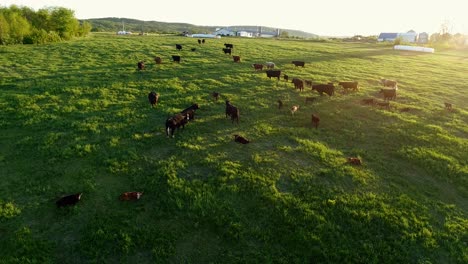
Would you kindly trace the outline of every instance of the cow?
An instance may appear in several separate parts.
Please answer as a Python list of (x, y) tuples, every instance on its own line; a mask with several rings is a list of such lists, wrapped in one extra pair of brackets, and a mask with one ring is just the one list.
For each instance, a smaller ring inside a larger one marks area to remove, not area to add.
[(211, 94), (215, 101), (217, 101), (219, 99), (220, 93), (218, 92), (214, 92)]
[(77, 193), (71, 195), (65, 196), (56, 201), (56, 206), (58, 207), (62, 207), (66, 206), (75, 205), (80, 201), (82, 194), (83, 193)]
[(304, 67), (305, 66), (305, 62), (303, 61), (292, 61), (292, 62), (296, 67), (300, 66)]
[(227, 48), (223, 48), (222, 51), (223, 49), (224, 54), (228, 54), (231, 55), (231, 49)]
[(182, 49), (182, 45), (178, 44), (176, 44), (176, 49), (180, 51)]
[(240, 56), (233, 56), (233, 61), (236, 62), (240, 62), (240, 58), (241, 60)]
[(318, 126), (320, 121), (320, 117), (318, 115), (312, 114), (311, 117), (312, 126), (316, 128), (317, 130), (318, 128)]
[(304, 83), (302, 79), (297, 78), (293, 78), (292, 82), (294, 83), (295, 89), (299, 89), (301, 91), (305, 90), (304, 89)]
[(320, 84), (312, 85), (312, 90), (316, 90), (322, 96), (324, 92), (330, 96), (334, 95), (334, 91), (335, 89), (334, 85), (329, 83), (330, 84)]
[(227, 99), (226, 102), (226, 110), (225, 108), (226, 117), (230, 116), (231, 118), (232, 123), (233, 123), (235, 119), (238, 125), (239, 121), (239, 109), (231, 104)]
[(196, 51), (196, 48), (191, 48), (192, 53), (193, 52)]
[(196, 104), (193, 104), (189, 107), (180, 112), (180, 113), (184, 115), (189, 114), (189, 120), (193, 120), (195, 119), (194, 114), (195, 114), (195, 110), (199, 109), (199, 105), (195, 103)]
[(381, 79), (380, 82), (384, 87), (390, 87), (396, 89), (398, 89), (397, 85), (397, 81), (385, 79)]
[(202, 39), (202, 44), (205, 44), (205, 39)]
[(445, 109), (450, 111), (454, 108), (452, 108), (452, 104), (447, 102), (444, 102), (445, 108)]
[(366, 99), (362, 99), (362, 104), (368, 105), (372, 105), (376, 102), (374, 102), (374, 98), (364, 98)]
[(200, 45), (201, 44), (201, 40), (199, 38), (198, 40), (198, 44)]
[(144, 61), (139, 61), (137, 64), (138, 71), (139, 70), (144, 70), (145, 68), (145, 66)]
[(306, 97), (305, 100), (305, 104), (307, 104), (309, 102), (314, 102), (316, 99), (316, 97)]
[(259, 71), (263, 70), (263, 66), (265, 65), (261, 64), (252, 64), (252, 66), (253, 66), (255, 70), (261, 70)]
[(172, 58), (174, 62), (180, 63), (181, 60), (181, 56), (177, 55), (172, 55)]
[(284, 74), (283, 78), (287, 83), (289, 79), (289, 76), (285, 74)]
[(380, 90), (380, 93), (382, 93), (384, 97), (385, 102), (386, 101), (389, 100), (396, 99), (396, 94), (397, 96), (396, 89), (390, 89), (384, 88)]
[(338, 85), (342, 86), (345, 90), (350, 89), (354, 90), (352, 91), (357, 91), (358, 89), (358, 82), (356, 81), (351, 82), (347, 81), (348, 82), (339, 82)]
[(233, 49), (233, 44), (230, 44), (226, 43), (224, 44), (225, 48)]
[(250, 143), (250, 141), (243, 137), (239, 135), (236, 134), (232, 136), (234, 136), (234, 141), (242, 144), (246, 144)]
[(290, 111), (292, 116), (294, 116), (295, 112), (297, 112), (300, 106), (299, 105), (295, 105), (291, 107)]
[(151, 91), (148, 95), (148, 99), (151, 105), (151, 107), (155, 107), (158, 103), (159, 98), (159, 94), (153, 91)]
[(161, 58), (156, 56), (154, 59), (156, 64), (161, 64), (162, 62)]
[(174, 137), (174, 134), (175, 130), (182, 126), (183, 129), (189, 120), (189, 113), (184, 114), (180, 114), (180, 113), (168, 118), (165, 123), (166, 130), (166, 134), (168, 138), (170, 136)]
[(311, 88), (312, 88), (312, 84), (313, 84), (312, 80), (305, 80), (305, 85)]
[(281, 71), (279, 70), (267, 70), (266, 73), (268, 78), (276, 77), (278, 80), (279, 81), (281, 73)]
[(361, 159), (357, 157), (348, 157), (347, 160), (348, 163), (354, 165), (358, 165), (358, 166), (362, 165)]
[(139, 200), (143, 193), (144, 192), (123, 192), (119, 197), (120, 200), (123, 201), (135, 200)]
[(282, 100), (277, 100), (278, 104), (278, 109), (282, 109), (283, 105), (283, 104)]
[(275, 63), (271, 62), (266, 62), (265, 65), (267, 68), (268, 69), (274, 69), (275, 67)]

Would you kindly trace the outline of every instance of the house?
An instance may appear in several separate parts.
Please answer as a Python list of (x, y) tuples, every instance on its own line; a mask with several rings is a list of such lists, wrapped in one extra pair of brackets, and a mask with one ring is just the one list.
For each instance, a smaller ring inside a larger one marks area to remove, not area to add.
[(253, 32), (243, 31), (238, 31), (236, 35), (240, 37), (253, 37)]
[(233, 31), (228, 28), (219, 28), (212, 34), (216, 35), (225, 36), (236, 36), (236, 32)]
[(399, 33), (380, 33), (380, 35), (379, 35), (377, 40), (380, 42), (386, 41), (390, 41), (391, 42), (395, 41), (396, 38), (397, 40), (398, 34)]
[(417, 39), (418, 34), (415, 31), (411, 30), (405, 33), (399, 33), (398, 36), (401, 40), (402, 42), (415, 43)]
[(429, 39), (429, 34), (425, 32), (423, 32), (419, 34), (418, 37), (418, 43), (428, 43)]

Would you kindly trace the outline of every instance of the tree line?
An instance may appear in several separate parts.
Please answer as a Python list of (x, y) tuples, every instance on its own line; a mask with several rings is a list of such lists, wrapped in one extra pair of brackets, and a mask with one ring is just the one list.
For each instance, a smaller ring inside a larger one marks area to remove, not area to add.
[(80, 22), (75, 18), (73, 10), (61, 7), (51, 7), (40, 9), (36, 11), (28, 7), (20, 7), (12, 4), (10, 7), (0, 7), (0, 45), (21, 44), (41, 44), (51, 42), (57, 42), (65, 40), (69, 40), (75, 37), (79, 37), (86, 36), (91, 30), (91, 24), (87, 22)]

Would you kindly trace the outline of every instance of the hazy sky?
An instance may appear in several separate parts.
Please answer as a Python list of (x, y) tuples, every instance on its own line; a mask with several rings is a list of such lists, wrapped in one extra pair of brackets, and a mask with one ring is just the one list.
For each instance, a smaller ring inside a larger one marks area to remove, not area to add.
[(75, 11), (75, 16), (80, 19), (110, 17), (121, 17), (166, 22), (180, 22), (198, 25), (217, 26), (242, 25), (259, 25), (290, 29), (296, 29), (321, 35), (376, 35), (382, 32), (405, 32), (412, 29), (418, 32), (424, 32), (433, 33), (439, 31), (441, 23), (448, 21), (452, 28), (452, 33), (461, 33), (468, 34), (468, 0), (325, 0), (321, 1), (307, 0), (288, 0), (284, 1), (268, 0), (129, 0), (114, 0), (110, 1), (102, 0), (0, 0), (0, 5), (7, 6), (14, 4), (22, 6), (27, 6), (36, 10), (46, 7), (55, 6), (65, 7)]

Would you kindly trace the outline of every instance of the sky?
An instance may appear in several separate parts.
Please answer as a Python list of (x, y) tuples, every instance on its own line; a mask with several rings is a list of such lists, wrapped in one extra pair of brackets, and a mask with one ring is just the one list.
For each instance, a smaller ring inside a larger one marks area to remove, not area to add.
[(300, 30), (324, 36), (330, 36), (377, 35), (381, 32), (406, 32), (410, 30), (432, 34), (439, 31), (442, 24), (448, 22), (452, 34), (459, 33), (468, 34), (468, 0), (327, 0), (323, 1), (311, 0), (288, 0), (284, 1), (270, 0), (229, 0), (225, 1), (215, 0), (114, 0), (110, 1), (106, 0), (0, 0), (0, 6), (7, 7), (11, 5), (26, 6), (36, 10), (47, 7), (59, 6), (74, 10), (76, 18), (81, 19), (112, 17), (137, 19), (146, 21), (177, 22), (206, 26), (221, 26), (248, 25)]

